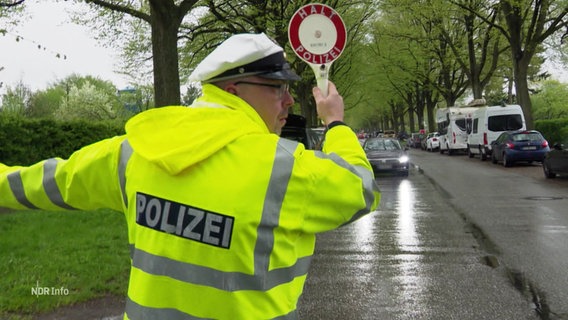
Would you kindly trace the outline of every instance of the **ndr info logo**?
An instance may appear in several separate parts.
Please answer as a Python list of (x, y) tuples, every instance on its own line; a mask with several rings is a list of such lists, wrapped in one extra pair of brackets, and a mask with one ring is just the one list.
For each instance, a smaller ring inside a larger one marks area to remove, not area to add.
[(63, 287), (55, 288), (57, 287), (41, 287), (39, 286), (39, 282), (40, 281), (36, 282), (36, 286), (31, 288), (31, 294), (36, 296), (37, 297), (41, 295), (44, 296), (58, 296), (69, 295), (69, 291), (67, 288)]

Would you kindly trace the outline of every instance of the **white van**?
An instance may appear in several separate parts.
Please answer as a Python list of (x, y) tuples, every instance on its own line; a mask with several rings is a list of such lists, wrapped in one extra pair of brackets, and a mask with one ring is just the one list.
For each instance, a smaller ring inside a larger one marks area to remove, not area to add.
[(467, 128), (471, 127), (473, 112), (479, 108), (473, 107), (450, 107), (443, 109), (437, 109), (436, 118), (438, 129), (440, 142), (439, 151), (441, 153), (448, 152), (448, 155), (451, 155), (458, 151), (467, 151)]
[(467, 149), (469, 157), (473, 157), (479, 153), (481, 160), (486, 160), (491, 154), (491, 142), (495, 140), (504, 131), (525, 130), (526, 126), (523, 111), (519, 105), (504, 105), (502, 106), (486, 106), (478, 108), (473, 114), (472, 119), (472, 127), (467, 139)]

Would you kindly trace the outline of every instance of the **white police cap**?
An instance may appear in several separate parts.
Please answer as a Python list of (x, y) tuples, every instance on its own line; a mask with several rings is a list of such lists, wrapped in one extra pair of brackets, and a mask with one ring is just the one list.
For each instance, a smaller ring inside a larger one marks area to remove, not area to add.
[(283, 48), (278, 45), (263, 33), (259, 34), (237, 34), (230, 37), (222, 43), (205, 58), (199, 63), (188, 79), (193, 82), (211, 82), (253, 75), (265, 78), (292, 81), (296, 81), (301, 79), (298, 75), (291, 70), (290, 66), (285, 59)]

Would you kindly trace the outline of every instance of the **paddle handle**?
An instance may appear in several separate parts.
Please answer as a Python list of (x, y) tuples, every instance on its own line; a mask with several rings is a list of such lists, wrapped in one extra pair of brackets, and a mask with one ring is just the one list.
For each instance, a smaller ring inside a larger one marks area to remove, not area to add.
[(317, 85), (320, 89), (324, 97), (327, 97), (328, 93), (328, 82), (329, 70), (331, 63), (327, 63), (329, 64), (314, 65), (316, 64), (310, 64), (313, 70), (316, 79)]

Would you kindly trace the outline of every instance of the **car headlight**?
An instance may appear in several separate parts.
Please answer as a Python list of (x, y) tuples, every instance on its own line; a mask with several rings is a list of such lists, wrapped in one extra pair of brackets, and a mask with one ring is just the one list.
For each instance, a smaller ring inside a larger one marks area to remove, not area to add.
[(401, 163), (405, 163), (409, 161), (409, 157), (405, 155), (402, 156), (398, 158), (400, 164)]

